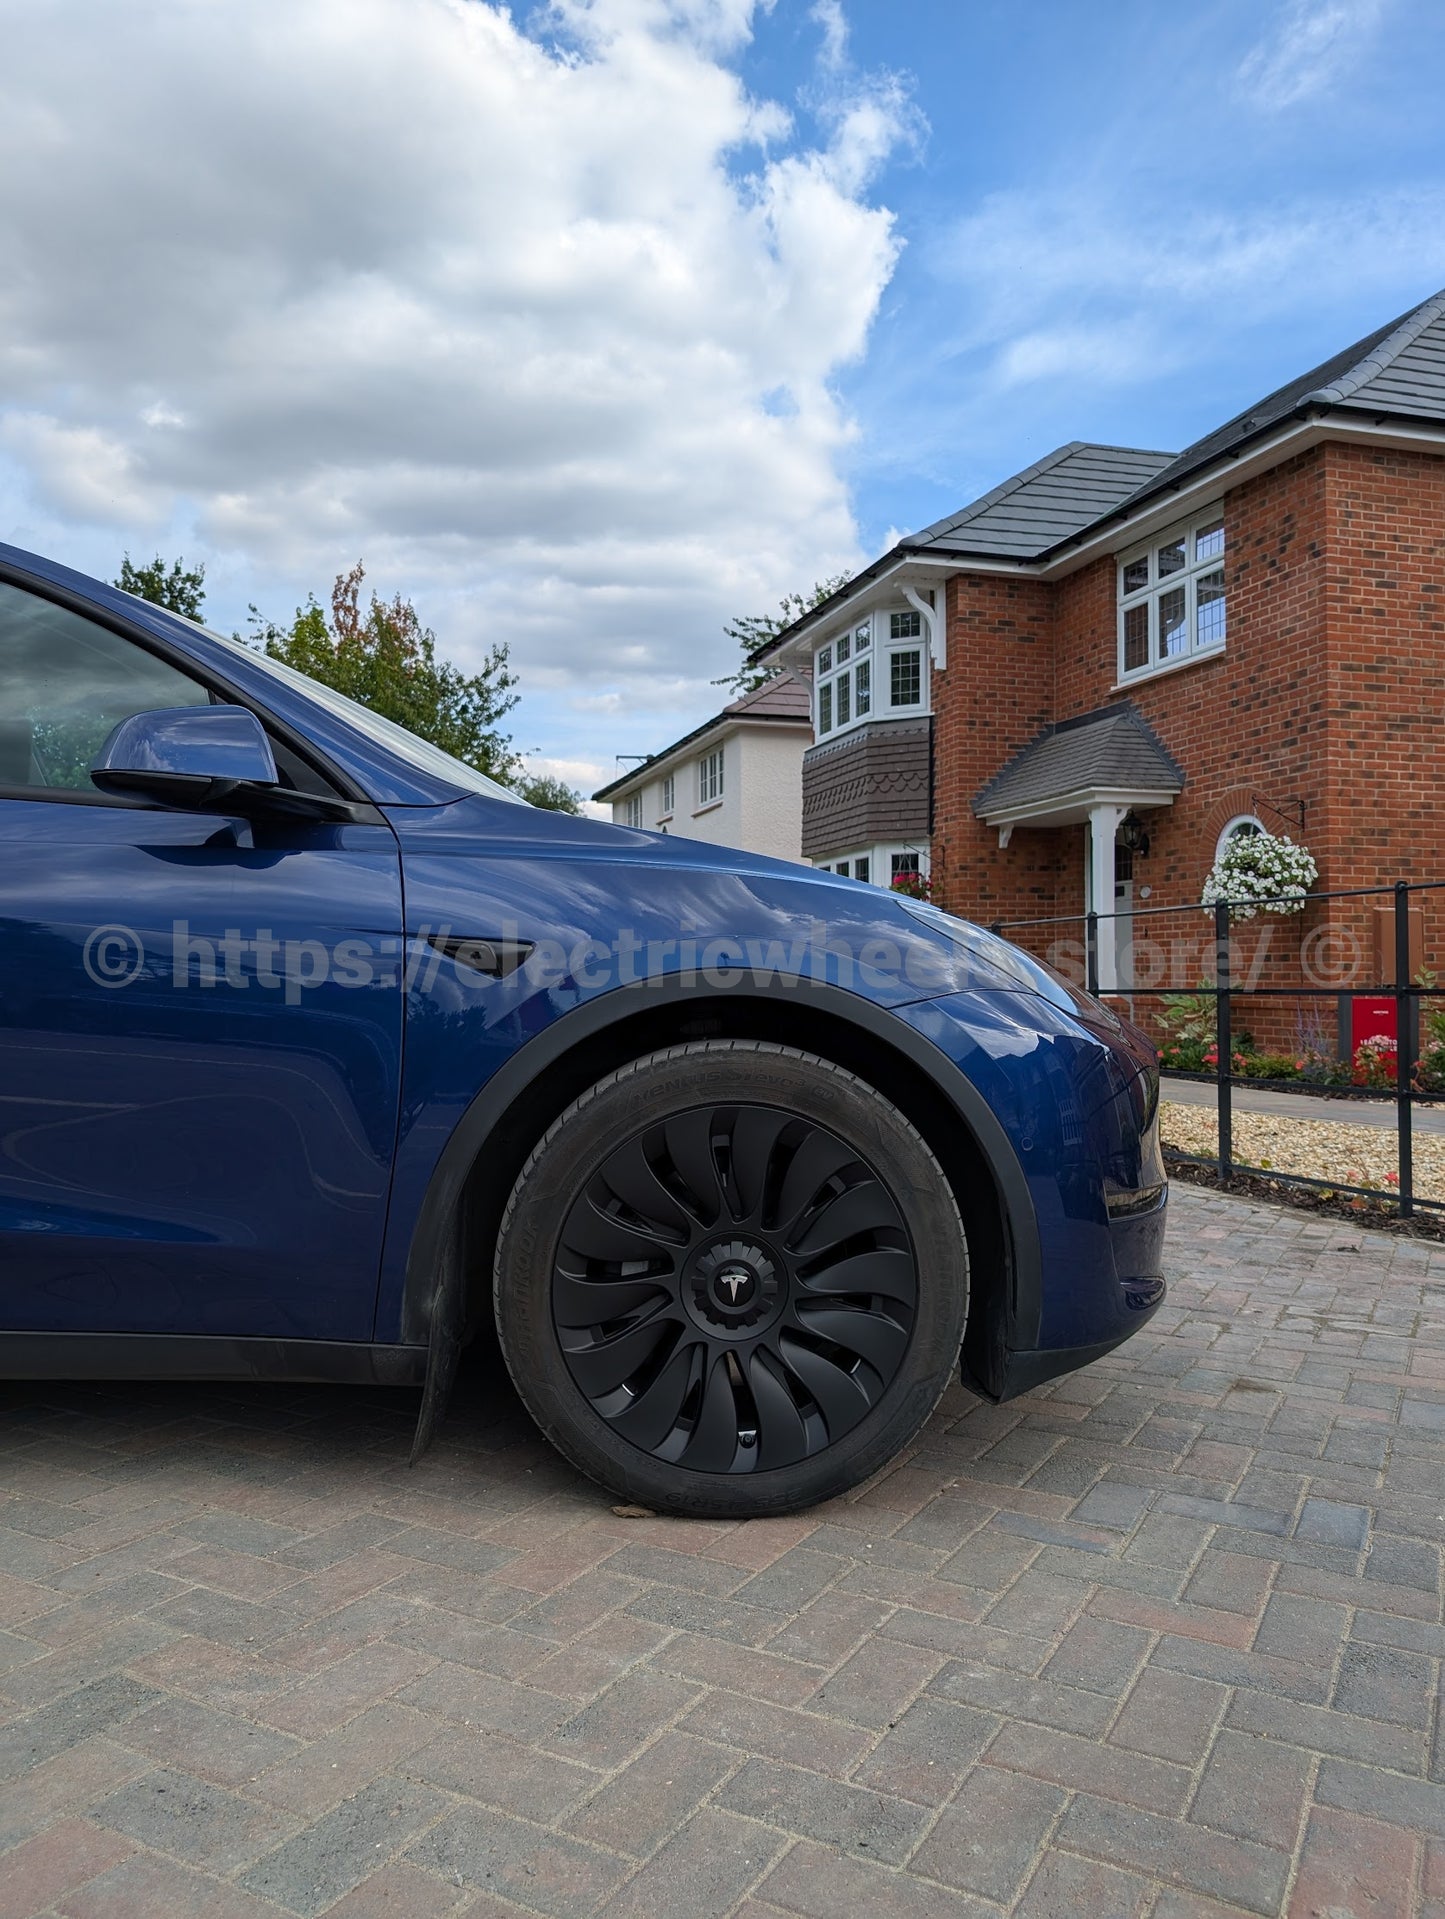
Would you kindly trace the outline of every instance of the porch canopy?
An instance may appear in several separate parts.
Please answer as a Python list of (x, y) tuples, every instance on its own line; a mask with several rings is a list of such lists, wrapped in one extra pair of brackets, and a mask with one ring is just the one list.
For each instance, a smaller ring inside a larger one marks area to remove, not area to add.
[[(1089, 827), (1087, 908), (1105, 916), (1115, 913), (1115, 844), (1118, 828), (1130, 810), (1143, 811), (1170, 805), (1186, 783), (1182, 769), (1132, 702), (1124, 700), (1046, 727), (1011, 759), (973, 799), (974, 815), (999, 831), (999, 846), (1006, 847), (1015, 828), (1049, 828), (1080, 823)], [(1120, 983), (1112, 918), (1104, 918), (1099, 927), (1099, 979), (1104, 990), (1117, 990)]]

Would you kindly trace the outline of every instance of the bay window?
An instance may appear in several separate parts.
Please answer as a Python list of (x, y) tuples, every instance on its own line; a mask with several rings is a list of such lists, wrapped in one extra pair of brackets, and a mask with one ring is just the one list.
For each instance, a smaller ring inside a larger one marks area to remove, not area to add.
[(928, 711), (921, 618), (916, 609), (871, 616), (836, 635), (814, 655), (814, 715), (816, 736), (821, 739), (871, 719), (896, 717)]

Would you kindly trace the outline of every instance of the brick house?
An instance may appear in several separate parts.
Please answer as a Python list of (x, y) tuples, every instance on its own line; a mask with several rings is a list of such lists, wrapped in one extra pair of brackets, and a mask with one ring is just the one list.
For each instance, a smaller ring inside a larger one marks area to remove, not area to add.
[[(1192, 902), (1228, 833), (1259, 823), (1309, 846), (1324, 890), (1445, 877), (1445, 853), (1435, 802), (1445, 776), (1445, 292), (1267, 396), (1179, 454), (1069, 443), (959, 511), (899, 543), (774, 641), (763, 656), (813, 675), (815, 744), (803, 758), (804, 854), (819, 865), (852, 865), (869, 836), (926, 844), (935, 900), (978, 921), (1007, 920)], [(1126, 917), (1099, 953), (1103, 984), (1125, 991), (1157, 982), (1132, 976), (1134, 944)], [(1281, 984), (1296, 977), (1305, 916), (1269, 959)], [(867, 876), (888, 884), (889, 870), (870, 860)]]

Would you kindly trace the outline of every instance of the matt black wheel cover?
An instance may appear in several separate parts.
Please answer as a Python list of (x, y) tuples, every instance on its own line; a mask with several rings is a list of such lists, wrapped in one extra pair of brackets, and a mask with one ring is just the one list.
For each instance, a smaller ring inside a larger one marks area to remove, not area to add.
[(917, 1262), (900, 1207), (880, 1177), (856, 1149), (823, 1126), (771, 1106), (734, 1103), (693, 1108), (646, 1127), (614, 1148), (567, 1211), (557, 1243), (551, 1279), (552, 1319), (571, 1377), (598, 1416), (620, 1437), (656, 1458), (699, 1473), (738, 1474), (786, 1467), (820, 1452), (855, 1427), (885, 1393), (905, 1359), (917, 1307)]

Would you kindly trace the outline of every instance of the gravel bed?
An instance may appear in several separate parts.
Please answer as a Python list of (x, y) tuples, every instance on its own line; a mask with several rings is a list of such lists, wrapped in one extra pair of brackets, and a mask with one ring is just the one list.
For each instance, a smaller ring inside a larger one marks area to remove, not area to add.
[[(1236, 1111), (1233, 1117), (1234, 1159), (1258, 1170), (1291, 1173), (1389, 1193), (1399, 1189), (1395, 1133), (1380, 1128), (1340, 1122)], [(1162, 1140), (1179, 1151), (1206, 1156), (1217, 1154), (1217, 1123), (1214, 1109), (1161, 1102)], [(1413, 1145), (1414, 1189), (1420, 1196), (1445, 1200), (1445, 1137), (1416, 1132)]]

